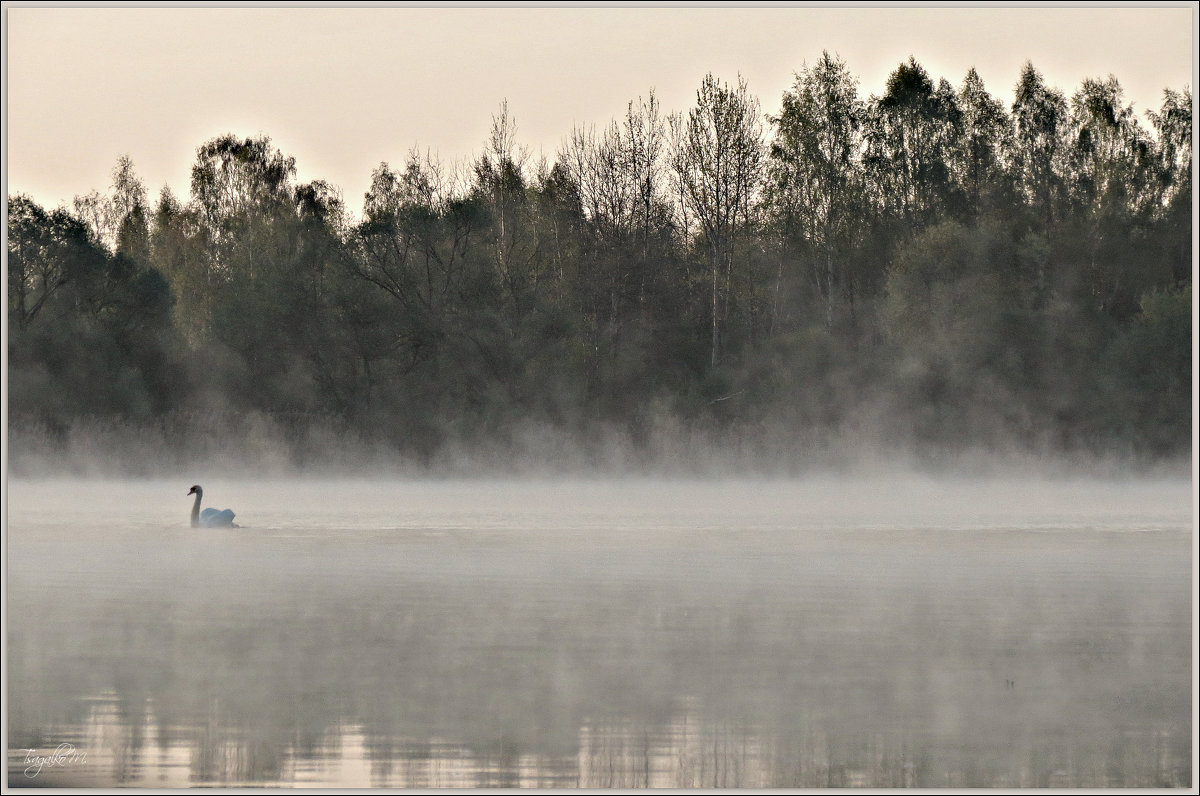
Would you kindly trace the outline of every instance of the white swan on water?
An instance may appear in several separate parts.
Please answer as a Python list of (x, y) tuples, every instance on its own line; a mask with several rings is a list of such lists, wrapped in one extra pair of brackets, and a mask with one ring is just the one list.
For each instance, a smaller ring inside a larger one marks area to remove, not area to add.
[(233, 511), (228, 509), (218, 510), (211, 508), (204, 509), (201, 513), (200, 506), (203, 494), (202, 486), (193, 485), (187, 494), (195, 494), (195, 499), (191, 513), (191, 527), (237, 527), (233, 522), (235, 515)]

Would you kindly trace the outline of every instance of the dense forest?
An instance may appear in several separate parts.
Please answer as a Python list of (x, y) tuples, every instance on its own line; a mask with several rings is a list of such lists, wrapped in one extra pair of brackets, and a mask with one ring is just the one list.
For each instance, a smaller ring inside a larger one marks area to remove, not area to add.
[(196, 150), (189, 197), (149, 196), (128, 157), (118, 159), (111, 185), (51, 211), (18, 194), (8, 202), (8, 392), (10, 465), (17, 473), (90, 454), (98, 465), (136, 473), (203, 461), (297, 468), (394, 462), (436, 470), (469, 460), (483, 466), (704, 467), (713, 460), (783, 472), (889, 456), (936, 464), (965, 452), (1171, 462), (1191, 452), (1192, 228), (1192, 100), (1190, 88), (1164, 91), (1162, 106), (1138, 119), (1115, 78), (1087, 80), (1068, 98), (1026, 63), (1006, 105), (971, 70), (957, 87), (909, 59), (892, 72), (881, 95), (864, 97), (845, 62), (827, 52), (798, 72), (776, 115), (767, 114), (744, 82), (704, 77), (691, 108), (668, 113), (651, 94), (631, 102), (610, 125), (570, 130), (553, 160), (530, 158), (506, 105), (499, 107), (480, 155), (450, 166), (415, 151), (401, 167), (380, 163), (358, 212), (329, 183), (296, 181), (296, 162), (265, 137), (215, 137)]

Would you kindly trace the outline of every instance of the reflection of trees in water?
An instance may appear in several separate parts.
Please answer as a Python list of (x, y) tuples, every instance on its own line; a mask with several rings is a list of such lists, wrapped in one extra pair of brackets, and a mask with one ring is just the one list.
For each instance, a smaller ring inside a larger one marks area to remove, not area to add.
[(489, 581), (438, 574), (421, 579), (342, 562), (325, 571), (309, 560), (229, 562), (159, 580), (134, 573), (128, 584), (59, 584), (54, 601), (17, 588), (10, 623), (10, 720), (15, 744), (42, 746), (69, 730), (86, 740), (90, 772), (53, 772), (55, 776), (98, 776), (113, 784), (333, 783), (401, 787), (1129, 787), (1177, 787), (1190, 781), (1190, 650), (1188, 605), (1177, 604), (1176, 579), (1186, 587), (1187, 573), (1106, 580), (1074, 575), (1051, 560), (1057, 578), (1016, 580), (988, 568), (967, 573), (950, 557), (946, 570), (884, 572), (852, 581), (840, 573), (862, 571), (846, 553), (841, 561), (792, 559), (785, 577), (764, 567), (745, 577), (650, 577), (619, 582), (586, 570), (555, 574), (530, 567), (506, 578), (507, 558), (493, 562)]
[(138, 787), (246, 784), (413, 788), (729, 788), (954, 787), (1071, 788), (1094, 782), (1108, 788), (1152, 781), (1158, 787), (1180, 787), (1187, 781), (1187, 741), (1166, 731), (1127, 733), (1111, 747), (1026, 744), (1003, 759), (966, 745), (956, 749), (941, 742), (935, 750), (911, 737), (879, 732), (850, 736), (803, 727), (788, 736), (765, 735), (761, 730), (708, 717), (697, 699), (685, 700), (666, 726), (643, 726), (624, 718), (579, 727), (576, 738), (576, 755), (553, 755), (500, 738), (482, 750), (438, 739), (372, 738), (355, 724), (334, 725), (313, 745), (280, 744), (250, 737), (244, 727), (193, 726), (173, 735), (158, 731), (152, 709), (147, 711), (142, 736), (123, 721), (122, 707), (115, 695), (95, 701), (79, 737), (79, 746), (90, 750), (87, 770), (47, 771), (38, 784), (59, 786), (116, 784)]

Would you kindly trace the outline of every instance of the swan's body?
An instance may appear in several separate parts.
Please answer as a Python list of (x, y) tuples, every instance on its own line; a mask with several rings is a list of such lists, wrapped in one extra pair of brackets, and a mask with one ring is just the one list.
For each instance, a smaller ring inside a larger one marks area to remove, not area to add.
[(200, 507), (203, 494), (202, 486), (196, 485), (189, 490), (188, 495), (195, 494), (195, 499), (191, 513), (191, 527), (237, 527), (233, 522), (235, 515), (233, 511), (228, 509), (220, 510), (208, 508), (201, 511)]

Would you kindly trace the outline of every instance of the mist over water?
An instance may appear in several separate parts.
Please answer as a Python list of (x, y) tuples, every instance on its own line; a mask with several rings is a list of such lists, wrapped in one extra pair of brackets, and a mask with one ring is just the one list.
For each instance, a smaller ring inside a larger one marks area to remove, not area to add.
[[(206, 506), (235, 509), (241, 529), (191, 529), (188, 481), (16, 480), (9, 483), (9, 784), (73, 786), (574, 787), (1180, 787), (1192, 782), (1192, 499), (1186, 480), (935, 480), (911, 475), (889, 479), (723, 480), (204, 480)], [(30, 756), (49, 758), (64, 743), (78, 754), (30, 773)]]
[(1041, 447), (1016, 444), (986, 447), (963, 445), (887, 445), (878, 425), (808, 434), (767, 424), (756, 428), (697, 428), (667, 413), (657, 416), (639, 436), (618, 425), (599, 424), (586, 435), (534, 421), (517, 423), (492, 439), (449, 441), (424, 455), (400, 450), (386, 440), (367, 438), (341, 423), (303, 418), (293, 425), (260, 413), (182, 412), (144, 426), (116, 419), (84, 418), (62, 426), (19, 422), (8, 428), (9, 475), (26, 480), (83, 479), (223, 478), (333, 480), (423, 479), (572, 478), (661, 479), (828, 478), (862, 480), (925, 478), (1004, 480), (1027, 478), (1126, 480), (1190, 479), (1190, 460), (1177, 456), (1148, 458), (1116, 446), (1104, 453), (1063, 451), (1050, 444)]

